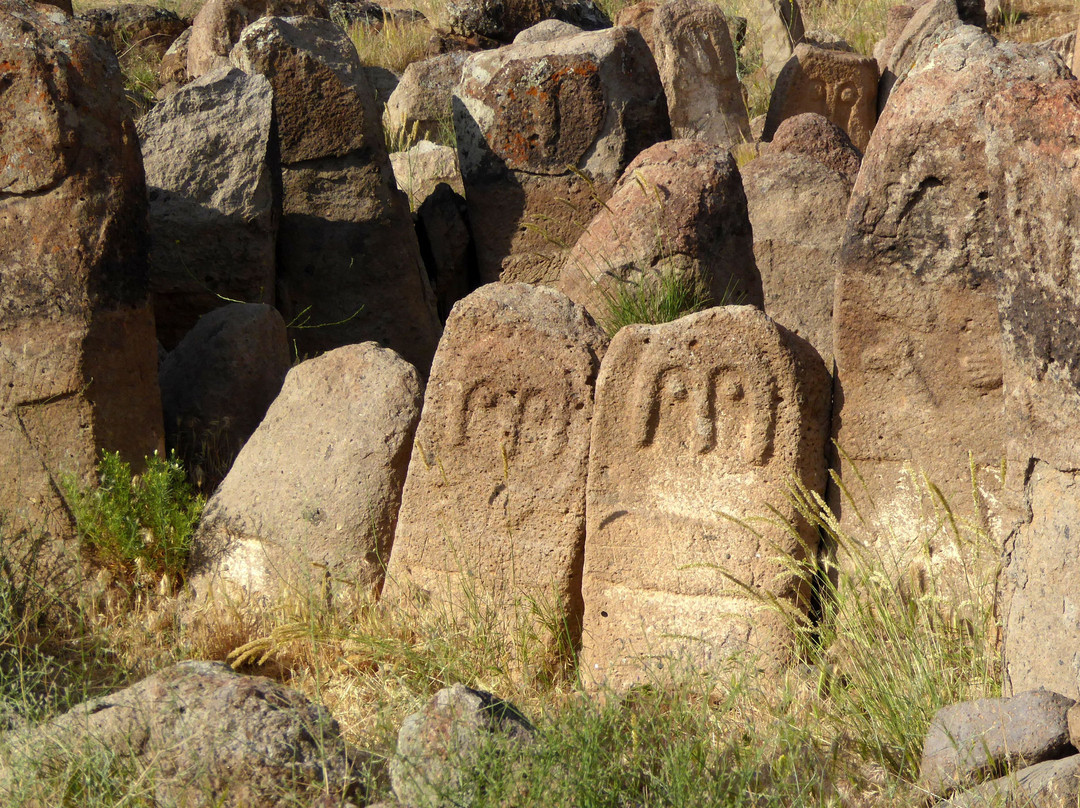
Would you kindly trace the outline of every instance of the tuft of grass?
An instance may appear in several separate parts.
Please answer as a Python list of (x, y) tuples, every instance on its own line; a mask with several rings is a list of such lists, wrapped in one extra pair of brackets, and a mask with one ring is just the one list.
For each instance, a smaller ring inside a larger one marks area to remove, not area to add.
[(139, 584), (156, 583), (166, 576), (181, 578), (191, 549), (191, 540), (205, 502), (203, 498), (192, 491), (182, 464), (174, 454), (167, 460), (155, 454), (147, 459), (145, 473), (134, 475), (129, 464), (116, 453), (104, 452), (97, 468), (98, 485), (84, 488), (73, 476), (63, 477), (61, 485), (76, 522), (77, 531), (81, 541), (102, 564), (121, 571)]
[(656, 273), (642, 273), (638, 277), (629, 279), (618, 279), (612, 284), (598, 286), (604, 298), (605, 314), (599, 323), (611, 338), (625, 326), (633, 324), (655, 324), (671, 322), (687, 314), (705, 309), (713, 303), (708, 285), (697, 273), (669, 270)]
[(426, 21), (411, 21), (390, 17), (380, 24), (359, 23), (348, 26), (346, 30), (358, 53), (361, 63), (366, 67), (382, 67), (400, 75), (409, 64), (434, 55), (432, 40), (433, 30)]

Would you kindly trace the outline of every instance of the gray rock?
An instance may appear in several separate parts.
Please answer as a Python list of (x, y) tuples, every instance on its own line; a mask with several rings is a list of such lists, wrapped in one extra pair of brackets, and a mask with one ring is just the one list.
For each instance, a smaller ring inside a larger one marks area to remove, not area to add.
[(1006, 776), (983, 784), (938, 804), (939, 808), (1029, 808), (1072, 808), (1080, 797), (1080, 755), (1073, 755), (1063, 759), (1043, 762), (1017, 771)]
[(226, 67), (203, 76), (155, 106), (138, 124), (150, 202), (151, 280), (159, 339), (170, 351), (204, 314), (231, 300), (252, 303), (274, 303), (275, 255), (280, 199), (275, 196), (271, 147), (273, 93), (268, 80)]
[(457, 153), (453, 147), (434, 144), (430, 141), (423, 140), (406, 150), (390, 153), (390, 159), (396, 183), (399, 189), (407, 195), (412, 209), (417, 210), (441, 182), (447, 184), (457, 193), (463, 193), (464, 189), (461, 174), (458, 168)]
[(408, 717), (399, 731), (397, 750), (390, 763), (390, 773), (395, 795), (404, 805), (437, 808), (467, 805), (476, 797), (476, 779), (471, 771), (485, 754), (491, 755), (492, 744), (498, 744), (504, 755), (519, 755), (532, 742), (534, 727), (513, 705), (485, 692), (456, 684), (438, 692), (424, 710)]
[(377, 591), (381, 584), (392, 541), (414, 432), (419, 418), (422, 388), (417, 371), (392, 351), (368, 342), (337, 349), (293, 368), (261, 424), (239, 454), (228, 476), (208, 503), (195, 538), (194, 587), (201, 597), (213, 586), (238, 587), (250, 594), (272, 597), (287, 587), (324, 594)]
[(523, 44), (546, 41), (567, 36), (573, 36), (581, 33), (586, 29), (560, 20), (550, 19), (542, 21), (518, 34), (513, 40), (513, 44)]
[(1014, 769), (1076, 753), (1070, 741), (1067, 713), (1075, 704), (1074, 700), (1048, 690), (1032, 690), (1010, 698), (984, 699), (952, 705), (937, 711), (925, 739), (920, 767), (919, 786), (931, 794), (946, 796), (953, 791)]
[(293, 803), (288, 800), (330, 792), (342, 800), (363, 801), (368, 761), (342, 739), (338, 724), (327, 712), (302, 695), (263, 677), (240, 676), (220, 662), (184, 662), (159, 672), (124, 690), (86, 703), (38, 727), (8, 733), (0, 744), (0, 792), (15, 795), (26, 772), (22, 767), (32, 761), (58, 761), (106, 751), (150, 770), (147, 780), (155, 801), (170, 805), (214, 805), (223, 808), (275, 808)]
[(165, 422), (167, 448), (175, 449), (203, 491), (213, 491), (225, 476), (237, 454), (257, 427), (280, 390), (291, 363), (285, 324), (279, 313), (268, 304), (236, 304), (225, 306), (205, 315), (166, 358), (159, 372)]

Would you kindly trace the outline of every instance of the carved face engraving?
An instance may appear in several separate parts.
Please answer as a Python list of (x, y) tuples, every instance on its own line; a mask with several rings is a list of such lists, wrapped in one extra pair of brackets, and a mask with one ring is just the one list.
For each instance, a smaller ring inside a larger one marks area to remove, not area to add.
[(641, 405), (637, 410), (642, 417), (638, 427), (638, 445), (643, 448), (658, 448), (673, 455), (712, 456), (723, 467), (733, 471), (740, 465), (762, 466), (772, 454), (777, 404), (775, 381), (768, 378), (756, 378), (732, 362), (709, 368), (686, 366), (666, 366), (655, 372), (652, 379), (639, 387)]

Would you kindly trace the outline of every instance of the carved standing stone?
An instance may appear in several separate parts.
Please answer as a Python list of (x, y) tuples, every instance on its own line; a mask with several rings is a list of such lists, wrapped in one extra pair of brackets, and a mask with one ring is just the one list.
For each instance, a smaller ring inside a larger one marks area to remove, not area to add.
[(146, 193), (135, 128), (126, 116), (121, 76), (115, 57), (102, 41), (85, 34), (80, 24), (48, 7), (12, 0), (0, 8), (0, 479), (0, 509), (6, 536), (22, 528), (47, 529), (58, 539), (71, 537), (69, 517), (59, 494), (61, 477), (68, 472), (89, 484), (101, 450), (118, 451), (137, 468), (149, 453), (163, 448), (162, 414), (157, 382), (157, 349), (147, 284)]
[[(919, 492), (910, 485), (907, 469), (920, 471), (940, 489), (958, 519), (984, 519), (1000, 484), (1006, 429), (1002, 386), (1001, 335), (995, 291), (1002, 273), (990, 201), (991, 187), (985, 152), (987, 102), (1021, 79), (1051, 80), (1064, 74), (1059, 59), (1035, 46), (1000, 44), (971, 26), (961, 26), (899, 86), (866, 152), (849, 207), (834, 311), (837, 382), (834, 433), (843, 454), (838, 468), (854, 503), (837, 501), (846, 528), (855, 529), (881, 552), (899, 559), (928, 556), (933, 564), (959, 571), (973, 560), (961, 555), (949, 532), (941, 532), (924, 548), (918, 523)], [(980, 504), (973, 504), (973, 466)], [(996, 551), (980, 562), (997, 564)], [(889, 526), (877, 535), (875, 525)]]
[(533, 600), (577, 636), (581, 618), (581, 562), (585, 536), (585, 486), (594, 385), (606, 339), (583, 309), (555, 290), (521, 284), (489, 284), (462, 300), (453, 309), (435, 359), (413, 450), (383, 600), (403, 606), (413, 604), (416, 593), (425, 593), (430, 607), (466, 617), (471, 603), (479, 604), (498, 632), (512, 638), (519, 619), (532, 619), (529, 605)]
[(462, 80), (455, 93), (454, 112), (460, 165), (475, 235), (481, 280), (550, 282), (556, 280), (566, 251), (609, 195), (626, 166), (642, 149), (671, 136), (664, 91), (651, 53), (635, 28), (615, 29), (505, 47), (472, 55), (464, 66)]
[(875, 60), (855, 53), (823, 49), (801, 43), (778, 76), (771, 98), (762, 139), (770, 140), (782, 121), (802, 113), (812, 112), (824, 116), (847, 133), (856, 148), (865, 150), (877, 118), (876, 107), (878, 83), (878, 68)]
[[(807, 608), (808, 587), (778, 557), (802, 558), (817, 548), (817, 531), (799, 519), (785, 496), (792, 476), (815, 492), (824, 490), (830, 380), (821, 359), (809, 344), (774, 323), (757, 308), (717, 307), (664, 325), (626, 327), (615, 336), (602, 364), (597, 390), (588, 485), (588, 525), (583, 581), (585, 607), (582, 664), (586, 678), (620, 687), (668, 673), (684, 664), (704, 668), (743, 652), (770, 666), (786, 660), (792, 637), (783, 619), (726, 577), (728, 573), (758, 593), (790, 605), (795, 616)], [(797, 527), (797, 538), (781, 526), (763, 527), (758, 535), (724, 516), (743, 520), (768, 513), (770, 505)]]
[(766, 71), (772, 76), (778, 75), (792, 54), (793, 48), (803, 40), (805, 31), (800, 9), (797, 0), (750, 0), (744, 12), (749, 19), (750, 27), (758, 31), (762, 48), (762, 57)]
[(673, 137), (699, 139), (721, 146), (727, 147), (750, 140), (749, 120), (738, 76), (736, 58), (724, 13), (717, 4), (705, 0), (673, 0), (657, 8), (652, 17), (652, 47), (667, 99)]

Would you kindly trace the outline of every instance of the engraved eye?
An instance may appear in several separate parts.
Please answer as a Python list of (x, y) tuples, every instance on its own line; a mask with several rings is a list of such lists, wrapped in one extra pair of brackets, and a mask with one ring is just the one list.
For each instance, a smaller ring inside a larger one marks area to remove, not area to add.
[(819, 81), (814, 81), (810, 83), (808, 95), (809, 95), (811, 99), (815, 99), (820, 100), (826, 97), (825, 87), (823, 83)]
[(857, 98), (857, 93), (854, 87), (846, 84), (841, 91), (840, 96), (841, 101), (845, 103), (854, 103)]
[(730, 401), (736, 402), (742, 400), (744, 396), (744, 389), (741, 383), (737, 381), (729, 379), (722, 382), (719, 389), (721, 396)]
[(685, 383), (680, 379), (673, 379), (668, 382), (668, 392), (671, 398), (680, 401), (687, 399), (688, 393)]

